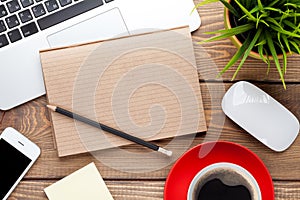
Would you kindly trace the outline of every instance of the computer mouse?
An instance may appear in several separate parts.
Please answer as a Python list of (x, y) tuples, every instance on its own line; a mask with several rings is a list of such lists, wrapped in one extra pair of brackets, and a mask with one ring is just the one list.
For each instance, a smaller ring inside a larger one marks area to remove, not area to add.
[(228, 91), (225, 94), (222, 100), (222, 111), (232, 120), (258, 140), (274, 151), (281, 152), (289, 148), (296, 138), (299, 132), (299, 121), (290, 111), (268, 94), (251, 83), (245, 81), (241, 81), (232, 85)]

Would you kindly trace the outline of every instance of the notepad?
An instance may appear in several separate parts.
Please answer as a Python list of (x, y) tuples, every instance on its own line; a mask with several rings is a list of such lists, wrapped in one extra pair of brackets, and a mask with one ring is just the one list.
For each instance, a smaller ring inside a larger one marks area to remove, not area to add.
[(114, 200), (103, 180), (94, 163), (91, 163), (86, 166), (73, 173), (57, 182), (51, 185), (44, 189), (45, 192), (49, 200), (80, 200), (86, 199), (93, 200), (99, 199), (108, 200)]
[[(157, 31), (139, 35), (129, 36), (79, 45), (41, 51), (40, 54), (46, 88), (47, 97), (49, 104), (56, 105), (79, 114), (96, 121), (148, 141), (174, 137), (194, 133), (207, 131), (199, 82), (191, 36), (188, 27), (180, 27), (171, 30)], [(51, 117), (54, 136), (59, 157), (133, 144), (131, 142), (77, 121), (75, 121), (57, 113), (51, 112)]]

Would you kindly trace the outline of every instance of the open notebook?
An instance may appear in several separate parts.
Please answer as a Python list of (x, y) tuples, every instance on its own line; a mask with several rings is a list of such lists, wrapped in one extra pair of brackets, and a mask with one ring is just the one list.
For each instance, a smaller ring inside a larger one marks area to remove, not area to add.
[[(188, 27), (181, 27), (176, 29), (160, 31), (79, 45), (55, 49), (45, 50), (40, 52), (48, 100), (50, 104), (56, 105), (125, 132), (149, 141), (206, 131), (206, 125), (191, 36)], [(130, 144), (131, 142), (104, 132), (96, 128), (68, 118), (57, 113), (51, 113), (54, 134), (59, 156), (64, 156), (115, 147)]]

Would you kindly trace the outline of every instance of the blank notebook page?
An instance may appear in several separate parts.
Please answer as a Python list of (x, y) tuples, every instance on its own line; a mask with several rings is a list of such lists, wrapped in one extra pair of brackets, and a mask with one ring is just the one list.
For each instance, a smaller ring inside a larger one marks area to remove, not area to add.
[[(66, 109), (122, 131), (149, 141), (206, 131), (206, 126), (199, 83), (191, 37), (188, 26), (175, 29), (155, 32), (79, 45), (42, 51), (40, 53), (47, 95), (49, 103)], [(64, 156), (110, 148), (130, 144), (131, 142), (98, 129), (51, 111), (54, 135), (59, 156)]]

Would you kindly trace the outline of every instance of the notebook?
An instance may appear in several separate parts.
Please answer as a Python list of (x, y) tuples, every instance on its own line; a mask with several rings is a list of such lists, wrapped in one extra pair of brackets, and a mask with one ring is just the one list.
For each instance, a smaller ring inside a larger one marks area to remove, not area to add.
[[(78, 45), (41, 51), (40, 54), (46, 88), (47, 97), (50, 104), (61, 107), (137, 137), (150, 141), (179, 136), (199, 132), (207, 131), (198, 76), (191, 37), (188, 27), (180, 27), (174, 29), (154, 32)], [(56, 113), (50, 112), (57, 149), (60, 157), (126, 145), (131, 144), (131, 142)]]
[(88, 199), (90, 200), (97, 199), (114, 200), (100, 174), (97, 169), (94, 163), (91, 163), (86, 166), (74, 172), (68, 176), (53, 184), (44, 189), (45, 192), (49, 200), (63, 200), (61, 199), (78, 200)]

